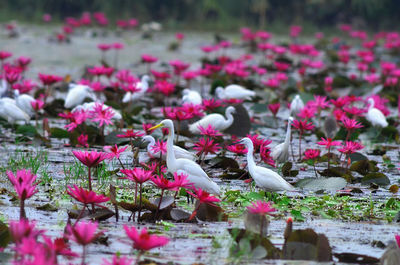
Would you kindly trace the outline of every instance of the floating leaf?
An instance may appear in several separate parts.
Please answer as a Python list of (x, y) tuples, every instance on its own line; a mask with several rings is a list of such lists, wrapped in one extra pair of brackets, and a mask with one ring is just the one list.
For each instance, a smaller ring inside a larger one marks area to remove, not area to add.
[(243, 247), (248, 249), (243, 253), (248, 253), (250, 256), (255, 254), (258, 253), (253, 251), (260, 246), (264, 248), (267, 254), (265, 258), (270, 259), (277, 259), (281, 257), (281, 251), (273, 245), (269, 239), (265, 237), (260, 237), (259, 234), (253, 233), (244, 229), (234, 228), (232, 229), (228, 229), (228, 231), (237, 244), (233, 246), (230, 250), (232, 255), (233, 254), (244, 251)]
[(237, 161), (231, 158), (229, 158), (224, 156), (222, 157), (217, 157), (213, 159), (212, 158), (212, 163), (211, 168), (220, 168), (224, 169), (231, 168), (238, 169), (239, 167), (239, 165)]
[(347, 181), (343, 178), (339, 177), (332, 177), (328, 178), (309, 178), (301, 179), (301, 180), (297, 182), (295, 186), (298, 187), (308, 190), (314, 191), (321, 190), (334, 191), (342, 189), (347, 185)]
[(365, 175), (371, 172), (376, 172), (378, 171), (378, 167), (376, 166), (377, 162), (376, 161), (368, 160), (361, 160), (354, 163), (350, 166), (350, 170), (353, 171), (355, 171), (362, 175)]
[(347, 169), (342, 167), (331, 167), (328, 169), (329, 168), (322, 170), (324, 171), (319, 171), (319, 173), (321, 176), (330, 177), (339, 177), (343, 178), (348, 182), (352, 182), (353, 178), (354, 178), (351, 173), (350, 170)]
[(339, 259), (339, 262), (347, 263), (366, 264), (375, 264), (379, 263), (379, 259), (377, 259), (377, 258), (365, 255), (353, 253), (335, 253), (334, 256)]
[(368, 184), (374, 183), (380, 186), (385, 186), (390, 185), (390, 181), (388, 177), (384, 174), (380, 172), (373, 172), (368, 174), (362, 178), (361, 183), (365, 185)]
[[(206, 221), (226, 221), (228, 220), (228, 216), (224, 213), (224, 211), (221, 207), (217, 206), (213, 206), (205, 203), (202, 203), (198, 209), (197, 212), (196, 216), (199, 220)], [(197, 200), (196, 205), (196, 209), (199, 202)]]
[(364, 160), (368, 160), (368, 158), (364, 155), (358, 152), (357, 152), (350, 154), (349, 157), (353, 163), (354, 162)]
[(51, 211), (52, 212), (58, 211), (58, 210), (54, 205), (47, 203), (46, 204), (36, 207), (37, 210), (47, 211)]
[(38, 134), (36, 128), (34, 126), (30, 125), (19, 125), (17, 129), (16, 128), (16, 133), (19, 134), (23, 134), (21, 135), (32, 137)]
[(303, 229), (301, 230), (296, 230), (291, 233), (284, 245), (283, 250), (283, 255), (284, 259), (295, 260), (304, 260), (327, 261), (332, 261), (332, 257), (331, 248), (327, 239), (325, 235), (321, 234), (317, 234), (314, 230), (310, 229)]
[[(170, 215), (173, 220), (178, 222), (179, 221), (185, 221), (189, 219), (191, 215), (192, 214), (181, 209), (174, 208), (170, 210)], [(195, 220), (194, 218), (193, 220)]]
[(292, 162), (287, 162), (282, 166), (282, 170), (281, 168), (283, 176), (287, 177), (290, 176), (290, 171), (292, 167)]
[[(175, 200), (173, 196), (163, 196), (159, 209), (162, 210), (168, 207), (172, 206)], [(157, 198), (151, 203), (158, 206), (159, 202), (160, 202), (160, 198)]]
[(253, 233), (257, 233), (259, 234), (261, 230), (261, 225), (263, 229), (262, 234), (264, 236), (266, 236), (268, 232), (268, 230), (269, 222), (265, 215), (261, 215), (252, 213), (248, 211), (246, 211), (244, 221), (244, 225), (246, 230), (251, 232)]
[(50, 129), (50, 137), (54, 138), (58, 138), (60, 139), (65, 138), (69, 138), (70, 136), (70, 132), (67, 132), (69, 131), (56, 127), (54, 127)]
[(86, 216), (86, 218), (87, 218), (98, 221), (103, 221), (108, 219), (114, 216), (114, 212), (106, 208), (100, 208), (102, 209), (97, 209), (95, 213)]
[(11, 240), (11, 235), (8, 226), (4, 223), (0, 221), (0, 246), (1, 248), (5, 248), (9, 243)]

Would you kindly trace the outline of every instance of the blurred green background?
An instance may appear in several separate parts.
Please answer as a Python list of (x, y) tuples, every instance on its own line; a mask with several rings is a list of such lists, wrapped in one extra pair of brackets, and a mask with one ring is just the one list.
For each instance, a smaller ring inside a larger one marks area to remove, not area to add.
[(36, 21), (40, 22), (43, 14), (48, 13), (52, 15), (55, 21), (60, 21), (69, 16), (80, 16), (82, 12), (87, 11), (93, 12), (98, 11), (105, 12), (110, 20), (136, 17), (142, 23), (154, 20), (163, 23), (167, 28), (176, 29), (201, 29), (236, 30), (241, 26), (249, 26), (255, 28), (263, 28), (275, 30), (283, 29), (287, 30), (288, 25), (297, 24), (303, 25), (306, 30), (314, 31), (320, 29), (334, 28), (338, 23), (348, 23), (360, 29), (371, 30), (395, 30), (399, 28), (400, 16), (400, 0), (0, 0), (0, 21), (5, 22), (14, 19), (24, 22)]

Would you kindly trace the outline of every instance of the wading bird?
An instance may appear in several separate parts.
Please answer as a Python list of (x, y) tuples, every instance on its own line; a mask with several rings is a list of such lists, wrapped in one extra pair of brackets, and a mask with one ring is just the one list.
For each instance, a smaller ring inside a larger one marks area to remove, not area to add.
[(149, 87), (149, 85), (148, 83), (150, 79), (148, 75), (143, 75), (140, 82), (136, 84), (136, 88), (140, 90), (138, 91), (133, 93), (131, 92), (127, 92), (124, 96), (122, 100), (123, 104), (124, 103), (132, 102), (138, 100), (143, 97), (143, 96), (147, 91)]
[(195, 105), (203, 104), (202, 103), (202, 98), (199, 92), (192, 90), (188, 89), (184, 89), (182, 92), (183, 96), (182, 97), (182, 102), (185, 103), (191, 103)]
[(70, 84), (69, 86), (69, 90), (66, 97), (64, 104), (65, 109), (66, 108), (72, 108), (79, 105), (83, 103), (86, 97), (92, 98), (95, 102), (96, 98), (91, 89), (89, 86), (78, 84)]
[(255, 164), (253, 154), (254, 148), (253, 143), (250, 138), (247, 137), (242, 139), (239, 143), (244, 144), (247, 149), (247, 165), (249, 172), (251, 176), (254, 180), (257, 185), (262, 189), (266, 191), (286, 191), (294, 190), (294, 187), (286, 181), (277, 173), (267, 168), (262, 167)]
[(295, 116), (299, 114), (297, 113), (300, 113), (301, 109), (305, 108), (304, 107), (304, 103), (298, 94), (297, 94), (291, 102), (290, 107), (290, 114), (291, 116)]
[(236, 111), (234, 107), (233, 106), (229, 106), (225, 111), (225, 115), (227, 119), (222, 115), (217, 113), (210, 114), (204, 117), (198, 121), (190, 125), (189, 124), (189, 129), (192, 133), (196, 134), (200, 134), (201, 132), (199, 128), (199, 126), (206, 128), (210, 125), (212, 125), (213, 126), (215, 130), (222, 131), (228, 128), (232, 125), (234, 119), (232, 114)]
[(288, 161), (289, 155), (289, 147), (291, 135), (291, 124), (293, 120), (292, 116), (288, 118), (288, 122), (285, 140), (284, 142), (274, 147), (271, 152), (271, 157), (278, 163), (283, 163)]
[(165, 127), (169, 129), (169, 132), (167, 140), (167, 157), (166, 159), (168, 171), (172, 173), (184, 174), (188, 175), (189, 182), (193, 183), (194, 187), (203, 189), (209, 193), (219, 195), (221, 191), (219, 186), (215, 182), (210, 179), (206, 173), (200, 166), (200, 165), (193, 161), (188, 159), (182, 158), (177, 159), (173, 150), (174, 128), (173, 122), (168, 119), (162, 121), (157, 125), (149, 129), (152, 130), (161, 127)]
[(35, 99), (31, 96), (27, 94), (20, 94), (18, 89), (14, 91), (16, 105), (22, 110), (26, 113), (31, 117), (34, 115), (34, 110), (31, 104), (31, 102), (35, 101)]
[[(193, 161), (197, 160), (197, 156), (194, 154), (178, 146), (174, 145), (173, 144), (173, 148), (175, 156), (177, 159), (182, 158), (188, 159)], [(159, 155), (160, 154), (156, 154), (152, 149), (152, 145), (153, 147), (155, 145), (155, 141), (154, 137), (150, 135), (147, 135), (142, 138), (142, 139), (144, 142), (148, 142), (147, 149), (148, 154), (152, 157), (158, 157)], [(163, 160), (165, 160), (167, 155), (163, 154), (162, 157)]]
[(216, 92), (217, 97), (221, 99), (234, 99), (249, 100), (257, 94), (253, 91), (247, 89), (242, 86), (234, 84), (231, 84), (224, 88), (220, 87), (217, 87)]
[(30, 119), (30, 116), (22, 110), (15, 104), (13, 104), (11, 100), (6, 100), (6, 98), (2, 98), (1, 100), (0, 98), (0, 116), (6, 119), (10, 123), (14, 123), (15, 121), (22, 120), (28, 123)]
[(386, 127), (388, 126), (388, 122), (387, 122), (385, 117), (383, 113), (378, 109), (374, 107), (375, 103), (374, 99), (373, 98), (369, 98), (368, 101), (369, 106), (368, 111), (366, 115), (366, 119), (374, 126), (382, 127)]

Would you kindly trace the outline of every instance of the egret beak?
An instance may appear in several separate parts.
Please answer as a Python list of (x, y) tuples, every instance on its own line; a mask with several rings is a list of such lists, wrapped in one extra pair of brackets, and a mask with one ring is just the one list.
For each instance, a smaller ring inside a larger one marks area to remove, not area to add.
[(154, 126), (148, 129), (151, 131), (158, 128), (162, 127), (164, 125), (161, 123), (159, 124)]

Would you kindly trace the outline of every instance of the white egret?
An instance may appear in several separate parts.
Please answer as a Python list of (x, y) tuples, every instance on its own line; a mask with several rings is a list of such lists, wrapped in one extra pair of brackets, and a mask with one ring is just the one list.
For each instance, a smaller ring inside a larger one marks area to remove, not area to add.
[(124, 103), (132, 102), (137, 100), (141, 98), (147, 91), (149, 87), (149, 85), (148, 83), (150, 79), (148, 75), (144, 75), (143, 77), (142, 75), (141, 81), (135, 86), (140, 90), (134, 93), (130, 92), (128, 92), (126, 93), (123, 98), (122, 101)]
[(182, 92), (183, 96), (182, 97), (182, 102), (185, 103), (191, 103), (195, 105), (199, 105), (202, 104), (202, 98), (199, 92), (192, 90), (188, 89), (184, 89)]
[[(176, 158), (183, 158), (188, 159), (193, 161), (197, 160), (198, 157), (194, 154), (178, 146), (174, 145), (173, 146), (174, 153)], [(148, 154), (153, 157), (157, 157), (158, 155), (155, 153), (154, 152), (151, 147), (155, 145), (155, 141), (154, 137), (150, 135), (147, 135), (142, 138), (144, 142), (148, 142), (147, 149)], [(165, 160), (167, 155), (163, 154), (162, 157), (163, 160)]]
[(15, 121), (22, 120), (26, 122), (29, 122), (30, 118), (30, 116), (22, 110), (15, 104), (14, 104), (9, 100), (5, 98), (1, 98), (3, 99), (0, 99), (0, 116), (6, 119), (10, 123), (14, 123)]
[(206, 173), (200, 166), (200, 165), (193, 161), (188, 159), (182, 158), (177, 159), (173, 150), (174, 128), (173, 122), (168, 119), (162, 121), (157, 125), (149, 129), (152, 130), (161, 127), (167, 127), (169, 130), (167, 141), (167, 158), (166, 160), (168, 171), (172, 173), (183, 173), (187, 175), (189, 182), (193, 183), (194, 187), (202, 189), (210, 193), (218, 195), (221, 193), (220, 188), (215, 182), (210, 179)]
[(7, 91), (8, 86), (7, 82), (5, 78), (3, 78), (0, 86), (0, 96), (4, 95)]
[(35, 99), (31, 96), (27, 94), (20, 94), (18, 89), (14, 91), (16, 105), (22, 110), (26, 113), (31, 117), (34, 115), (34, 110), (31, 104), (31, 102), (35, 101)]
[(290, 107), (290, 115), (293, 116), (297, 115), (304, 107), (304, 103), (298, 94), (297, 94), (291, 102)]
[(90, 87), (86, 85), (76, 84), (70, 84), (69, 86), (69, 90), (64, 103), (64, 107), (67, 108), (72, 108), (83, 103), (86, 97), (89, 97), (93, 99), (91, 100), (96, 100), (96, 98), (92, 91)]
[[(72, 112), (78, 110), (82, 110), (89, 111), (94, 110), (95, 105), (98, 104), (102, 104), (99, 102), (87, 102), (77, 106), (73, 109), (72, 108)], [(111, 111), (113, 112), (113, 116), (112, 119), (117, 120), (123, 119), (122, 118), (122, 116), (120, 112), (111, 107)], [(109, 107), (108, 105), (104, 104), (103, 103), (102, 108), (103, 110)]]
[(192, 133), (196, 134), (200, 134), (201, 130), (200, 132), (199, 126), (200, 126), (207, 129), (208, 125), (212, 125), (216, 130), (221, 131), (222, 131), (228, 128), (232, 125), (234, 119), (232, 114), (236, 111), (234, 107), (233, 106), (229, 106), (225, 111), (225, 115), (227, 119), (222, 115), (217, 113), (210, 114), (204, 117), (198, 121), (190, 125), (189, 124), (189, 129)]
[(254, 180), (257, 185), (262, 189), (268, 191), (277, 191), (294, 190), (294, 187), (283, 179), (279, 174), (267, 168), (262, 167), (255, 164), (253, 155), (254, 149), (253, 143), (250, 138), (247, 137), (242, 139), (239, 143), (241, 143), (245, 145), (248, 151), (247, 154), (247, 166), (250, 174)]
[(373, 98), (369, 98), (368, 100), (369, 106), (368, 111), (366, 116), (365, 116), (368, 121), (374, 126), (383, 127), (387, 127), (388, 125), (388, 123), (383, 113), (378, 109), (374, 107), (375, 103)]
[(253, 91), (247, 89), (242, 86), (234, 84), (231, 84), (224, 88), (220, 87), (217, 87), (216, 91), (216, 95), (221, 99), (236, 99), (249, 100), (257, 94)]
[(291, 135), (291, 125), (293, 121), (293, 117), (289, 117), (288, 119), (288, 123), (287, 128), (285, 140), (283, 143), (277, 145), (272, 149), (271, 153), (271, 157), (278, 163), (283, 163), (288, 161), (289, 155), (289, 147)]

